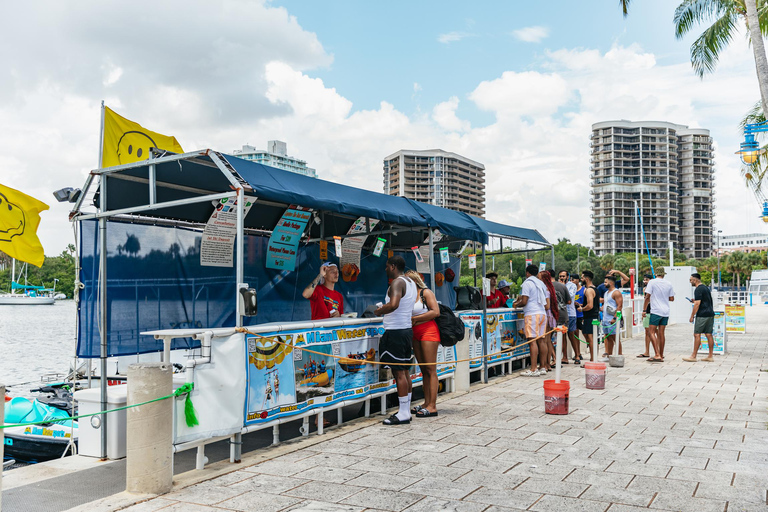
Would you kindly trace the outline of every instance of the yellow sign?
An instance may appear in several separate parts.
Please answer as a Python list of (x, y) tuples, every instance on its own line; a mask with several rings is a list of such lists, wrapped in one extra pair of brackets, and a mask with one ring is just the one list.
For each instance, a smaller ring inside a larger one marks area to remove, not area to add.
[(746, 333), (746, 326), (745, 307), (742, 305), (725, 305), (726, 325), (726, 332), (739, 333)]
[(36, 199), (14, 189), (0, 185), (0, 250), (15, 259), (41, 267), (44, 260), (44, 250), (36, 234), (40, 221), (39, 213), (49, 209), (47, 205)]
[(175, 137), (163, 135), (146, 129), (140, 125), (117, 114), (109, 108), (104, 107), (104, 126), (102, 158), (102, 167), (110, 167), (145, 160), (149, 157), (150, 148), (157, 148), (177, 153), (184, 152)]
[(327, 241), (320, 241), (319, 244), (320, 260), (325, 262), (328, 258), (328, 245)]

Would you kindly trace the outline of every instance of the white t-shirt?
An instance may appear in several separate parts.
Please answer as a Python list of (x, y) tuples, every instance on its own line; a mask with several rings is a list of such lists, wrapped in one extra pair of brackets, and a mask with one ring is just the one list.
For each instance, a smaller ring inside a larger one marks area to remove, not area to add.
[(568, 317), (576, 317), (577, 313), (575, 305), (575, 296), (577, 291), (577, 287), (572, 281), (568, 281), (566, 284), (571, 300), (570, 304), (567, 305)]
[(531, 276), (524, 281), (522, 287), (520, 295), (528, 297), (528, 300), (523, 310), (525, 316), (531, 315), (546, 314), (546, 294), (547, 290), (545, 286), (538, 278)]
[(663, 317), (670, 317), (670, 305), (669, 298), (675, 296), (674, 289), (671, 283), (661, 278), (656, 278), (651, 280), (645, 290), (645, 294), (649, 294), (651, 296), (650, 300), (651, 314)]

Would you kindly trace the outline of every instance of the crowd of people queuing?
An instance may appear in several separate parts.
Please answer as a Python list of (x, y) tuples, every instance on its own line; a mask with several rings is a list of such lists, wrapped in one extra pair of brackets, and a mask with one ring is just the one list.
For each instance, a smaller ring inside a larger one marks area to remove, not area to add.
[[(530, 367), (521, 375), (531, 377), (546, 375), (557, 362), (553, 338), (556, 326), (565, 326), (567, 339), (572, 348), (573, 364), (582, 365), (582, 343), (589, 351), (589, 360), (608, 361), (608, 355), (613, 353), (617, 330), (622, 328), (623, 297), (620, 289), (631, 280), (619, 270), (609, 270), (602, 284), (595, 285), (593, 272), (585, 270), (579, 275), (571, 275), (567, 271), (541, 270), (535, 265), (528, 265), (525, 270), (526, 278), (516, 299), (510, 299), (510, 284), (493, 272), (486, 274), (490, 284), (490, 292), (485, 298), (487, 308), (523, 308), (523, 332), (530, 345)], [(405, 271), (405, 260), (398, 255), (387, 259), (385, 271), (390, 283), (384, 303), (378, 303), (374, 315), (383, 317), (384, 333), (379, 344), (380, 362), (389, 363), (396, 385), (399, 404), (398, 411), (383, 421), (385, 425), (407, 424), (414, 418), (438, 416), (436, 404), (438, 385), (436, 363), (440, 334), (435, 320), (440, 314), (437, 299), (416, 271)], [(646, 273), (643, 281), (645, 297), (642, 316), (645, 329), (645, 352), (636, 355), (653, 363), (664, 362), (665, 332), (670, 314), (670, 302), (675, 300), (674, 290), (660, 269), (655, 277)], [(339, 317), (343, 312), (343, 296), (333, 288), (340, 278), (337, 266), (331, 262), (321, 265), (320, 274), (303, 290), (303, 296), (311, 301), (312, 320)], [(695, 362), (703, 333), (708, 340), (709, 356), (703, 361), (712, 361), (714, 312), (710, 290), (701, 283), (699, 274), (692, 274), (690, 281), (695, 288), (691, 321), (694, 325), (694, 352), (685, 361)], [(423, 378), (424, 404), (411, 408), (412, 384), (409, 372), (412, 355), (416, 356)], [(604, 352), (599, 356), (598, 341), (594, 335), (598, 325), (603, 334)], [(561, 364), (571, 364), (564, 349)], [(623, 353), (619, 342), (618, 355)]]

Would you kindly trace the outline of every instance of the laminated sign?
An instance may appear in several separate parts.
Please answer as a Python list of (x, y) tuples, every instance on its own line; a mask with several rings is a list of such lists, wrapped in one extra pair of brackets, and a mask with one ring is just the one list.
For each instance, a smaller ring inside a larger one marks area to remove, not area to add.
[[(234, 242), (237, 232), (237, 199), (227, 198), (222, 198), (218, 202), (204, 229), (201, 241), (200, 260), (201, 266), (227, 267), (233, 267)], [(243, 212), (244, 220), (257, 197), (245, 196), (245, 202)]]
[(268, 243), (266, 268), (291, 271), (295, 270), (296, 258), (301, 237), (311, 217), (311, 209), (292, 204), (284, 213), (271, 235)]
[(441, 263), (446, 264), (450, 263), (449, 249), (446, 246), (445, 248), (441, 248), (440, 251)]
[(384, 246), (386, 242), (386, 239), (378, 238), (374, 248), (373, 253), (374, 256), (379, 257), (381, 256)]
[(476, 267), (476, 254), (471, 254), (469, 255), (468, 256), (468, 265), (469, 269), (475, 269)]
[(340, 264), (342, 267), (347, 264), (351, 264), (360, 267), (361, 253), (363, 247), (368, 237), (367, 233), (373, 230), (379, 222), (377, 219), (367, 219), (370, 226), (370, 231), (366, 225), (366, 217), (359, 217), (350, 228), (347, 234), (350, 235), (362, 234), (359, 236), (348, 236), (343, 240), (341, 252), (336, 255), (340, 255)]

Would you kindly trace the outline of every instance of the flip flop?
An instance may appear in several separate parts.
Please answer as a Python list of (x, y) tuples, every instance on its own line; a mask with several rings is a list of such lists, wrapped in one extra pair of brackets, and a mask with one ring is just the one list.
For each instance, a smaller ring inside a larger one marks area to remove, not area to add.
[(393, 415), (383, 421), (384, 426), (385, 425), (395, 425), (408, 424), (412, 421), (410, 419), (406, 420), (400, 420), (395, 413)]
[(647, 362), (658, 363), (663, 362), (663, 359), (658, 358), (654, 357), (649, 357), (647, 360)]
[(649, 358), (650, 356), (642, 354), (640, 354), (635, 357), (639, 358)]
[(412, 408), (411, 411), (412, 414), (416, 414), (421, 410), (423, 409), (423, 406), (421, 405), (417, 405)]
[(438, 416), (438, 412), (431, 412), (425, 408), (421, 408), (415, 415), (415, 417), (419, 418), (423, 418), (432, 417)]

